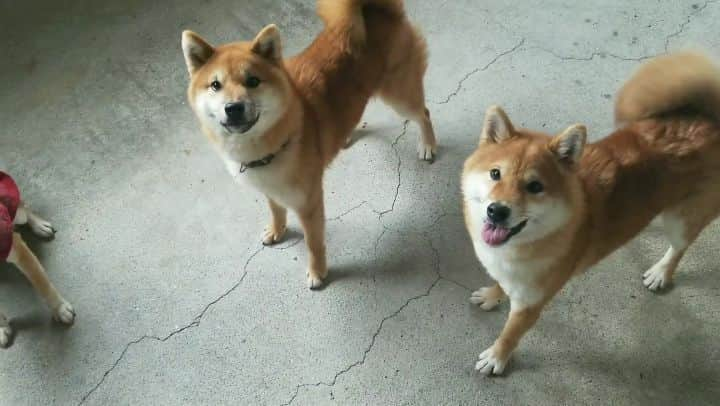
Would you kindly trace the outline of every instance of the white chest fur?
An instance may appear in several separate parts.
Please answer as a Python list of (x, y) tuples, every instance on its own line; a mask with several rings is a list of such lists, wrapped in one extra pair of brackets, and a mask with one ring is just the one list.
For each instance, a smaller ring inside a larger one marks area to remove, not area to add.
[(490, 276), (500, 285), (511, 300), (511, 308), (520, 309), (539, 303), (544, 298), (544, 291), (540, 285), (540, 279), (549, 264), (548, 260), (543, 259), (533, 260), (517, 259), (511, 247), (490, 247), (482, 240), (473, 242), (476, 254)]
[(241, 173), (241, 164), (223, 152), (222, 156), (228, 171), (235, 180), (240, 183), (254, 188), (284, 207), (295, 209), (302, 207), (305, 202), (305, 197), (301, 190), (292, 184), (289, 180), (284, 162), (283, 157), (278, 157), (271, 163), (264, 167), (248, 169)]

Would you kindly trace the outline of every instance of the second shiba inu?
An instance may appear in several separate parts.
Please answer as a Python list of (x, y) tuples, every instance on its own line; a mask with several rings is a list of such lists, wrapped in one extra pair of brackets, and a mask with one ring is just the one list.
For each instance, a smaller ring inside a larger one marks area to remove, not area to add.
[(309, 252), (308, 283), (310, 288), (319, 288), (327, 275), (324, 235), (325, 220), (322, 179), (325, 168), (344, 146), (372, 96), (378, 96), (404, 116), (420, 125), (421, 133), (418, 149), (420, 159), (433, 160), (436, 142), (428, 111), (425, 107), (423, 83), (427, 57), (425, 41), (407, 19), (401, 0), (319, 0), (318, 12), (326, 27), (308, 48), (293, 58), (283, 60), (280, 33), (274, 25), (264, 28), (253, 41), (213, 47), (194, 33), (187, 31), (182, 35), (182, 46), (191, 81), (188, 92), (189, 100), (205, 134), (216, 147), (232, 176), (249, 184), (266, 195), (272, 216), (271, 222), (263, 238), (264, 245), (279, 242), (285, 233), (287, 207), (297, 212), (303, 227)]
[(623, 127), (601, 141), (586, 145), (586, 128), (576, 124), (554, 137), (530, 130), (516, 129), (501, 108), (493, 107), (487, 111), (479, 147), (465, 163), (462, 183), (466, 223), (478, 257), (497, 284), (474, 292), (470, 300), (488, 311), (507, 298), (511, 301), (509, 319), (495, 343), (480, 355), (475, 368), (485, 374), (501, 374), (520, 339), (537, 321), (543, 308), (572, 276), (587, 269), (626, 243), (659, 215), (670, 247), (664, 257), (644, 273), (644, 285), (652, 291), (668, 287), (683, 255), (705, 226), (720, 214), (720, 70), (701, 54), (683, 53), (657, 58), (642, 66), (620, 92), (616, 104), (616, 119)]

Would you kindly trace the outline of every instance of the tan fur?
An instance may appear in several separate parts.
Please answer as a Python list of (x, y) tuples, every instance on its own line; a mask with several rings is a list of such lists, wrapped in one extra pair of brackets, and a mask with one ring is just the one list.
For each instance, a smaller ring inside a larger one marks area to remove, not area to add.
[[(512, 170), (492, 188), (491, 197), (521, 209), (534, 199), (560, 198), (570, 210), (569, 218), (562, 226), (540, 239), (523, 244), (513, 245), (493, 251), (485, 246), (478, 232), (482, 219), (472, 218), (474, 203), (467, 195), (465, 201), (466, 223), (479, 253), (492, 263), (508, 261), (514, 264), (541, 264), (536, 266), (528, 265), (527, 272), (535, 277), (532, 282), (519, 280), (501, 289), (525, 292), (539, 292), (541, 299), (527, 306), (518, 305), (523, 297), (511, 297), (512, 310), (508, 322), (497, 341), (481, 358), (478, 368), (487, 373), (501, 373), (505, 363), (523, 335), (537, 320), (542, 309), (572, 276), (595, 264), (637, 235), (657, 216), (662, 217), (671, 247), (665, 257), (645, 274), (645, 285), (652, 290), (667, 287), (684, 252), (706, 225), (720, 214), (720, 126), (717, 121), (720, 110), (720, 72), (706, 58), (696, 54), (683, 53), (658, 58), (641, 67), (620, 92), (616, 111), (618, 121), (629, 123), (606, 138), (586, 146), (578, 163), (564, 162), (557, 156), (559, 136), (554, 137), (526, 130), (515, 130), (506, 115), (489, 112), (495, 119), (506, 120), (510, 135), (500, 142), (483, 142), (466, 162), (463, 175), (465, 188), (472, 186), (465, 182), (474, 175), (486, 173), (498, 162), (512, 162)], [(527, 171), (537, 172), (547, 188), (544, 196), (530, 196), (524, 188)], [(479, 304), (490, 303), (488, 290), (473, 293), (472, 301)]]
[[(197, 107), (218, 71), (225, 76), (222, 92), (231, 100), (242, 100), (281, 95), (283, 113), (273, 126), (239, 148), (230, 149), (227, 137), (203, 123), (203, 130), (210, 140), (230, 162), (247, 162), (275, 153), (279, 156), (267, 167), (251, 170), (244, 177), (253, 180), (255, 186), (268, 196), (273, 219), (262, 241), (271, 243), (279, 241), (285, 228), (285, 207), (293, 209), (300, 217), (310, 255), (308, 272), (310, 288), (319, 287), (327, 273), (325, 261), (323, 196), (322, 178), (325, 168), (345, 145), (371, 97), (377, 95), (406, 117), (417, 122), (422, 129), (419, 150), (421, 159), (432, 160), (436, 143), (428, 111), (425, 107), (423, 84), (427, 55), (425, 41), (407, 19), (400, 0), (320, 0), (318, 4), (318, 12), (326, 26), (309, 47), (296, 56), (285, 60), (275, 57), (281, 45), (274, 26), (266, 28), (254, 41), (233, 43), (213, 48), (193, 32), (183, 33), (183, 48), (191, 77), (188, 96), (197, 116), (203, 121), (203, 113)], [(262, 84), (253, 90), (242, 85), (250, 73), (262, 79)]]

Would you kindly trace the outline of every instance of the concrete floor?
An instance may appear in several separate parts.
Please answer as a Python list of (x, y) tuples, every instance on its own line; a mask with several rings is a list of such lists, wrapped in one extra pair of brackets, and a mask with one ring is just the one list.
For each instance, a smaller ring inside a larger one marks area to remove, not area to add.
[(370, 404), (615, 404), (718, 404), (720, 400), (720, 277), (717, 273), (720, 225), (712, 225), (687, 255), (672, 291), (658, 296), (644, 290), (640, 276), (666, 249), (655, 227), (567, 287), (520, 346), (506, 377), (486, 380), (472, 370), (477, 355), (493, 341), (506, 318), (507, 306), (487, 314), (467, 303), (470, 291), (489, 282), (471, 249), (460, 215), (458, 176), (462, 162), (475, 146), (484, 109), (491, 103), (503, 104), (518, 124), (554, 132), (574, 122), (585, 122), (595, 140), (612, 129), (612, 100), (615, 90), (642, 59), (693, 43), (720, 52), (720, 3), (685, 1), (576, 1), (407, 0), (407, 10), (427, 35), (431, 52), (426, 94), (441, 145), (439, 160), (431, 167), (414, 159), (416, 127), (408, 126), (381, 104), (371, 104), (365, 118), (370, 133), (334, 163), (326, 178), (331, 284), (320, 293), (306, 290), (303, 266), (307, 256), (295, 217), (289, 241), (278, 248), (262, 248), (258, 241), (268, 216), (262, 196), (235, 185), (201, 134), (185, 100), (186, 72), (179, 46), (181, 29), (192, 28), (216, 43), (250, 37), (267, 22), (281, 26), (289, 52), (300, 50), (320, 28), (312, 1), (139, 1), (9, 2), (0, 0), (0, 84), (0, 155), (35, 208), (53, 221), (59, 232), (53, 243), (32, 242), (58, 287), (74, 305), (79, 318), (70, 330), (56, 326), (20, 274), (4, 265), (0, 274), (0, 304), (18, 331), (12, 348), (0, 352), (0, 405), (221, 404), (273, 405)]

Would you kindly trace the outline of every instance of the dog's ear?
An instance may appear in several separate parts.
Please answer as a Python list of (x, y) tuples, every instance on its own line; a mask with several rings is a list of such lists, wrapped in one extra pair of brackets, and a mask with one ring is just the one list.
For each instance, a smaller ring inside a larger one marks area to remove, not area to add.
[(572, 165), (578, 163), (582, 155), (586, 143), (587, 133), (586, 127), (584, 125), (576, 124), (568, 128), (560, 134), (553, 138), (549, 145), (550, 150), (553, 152), (560, 161)]
[(492, 106), (487, 109), (484, 121), (484, 125), (480, 139), (480, 144), (489, 143), (500, 143), (509, 139), (514, 135), (514, 128), (507, 115), (500, 106)]
[(262, 29), (255, 38), (252, 44), (252, 51), (257, 54), (271, 61), (279, 61), (282, 57), (282, 46), (280, 32), (276, 25), (272, 24)]
[(211, 58), (215, 51), (216, 50), (197, 34), (191, 31), (187, 30), (182, 32), (182, 48), (188, 71), (191, 75), (204, 65)]

